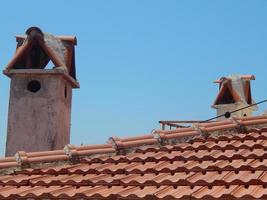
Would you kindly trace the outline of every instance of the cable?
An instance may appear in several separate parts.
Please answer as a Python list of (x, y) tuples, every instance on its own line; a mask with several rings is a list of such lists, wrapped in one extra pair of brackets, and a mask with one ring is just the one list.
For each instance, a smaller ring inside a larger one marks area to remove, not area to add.
[(224, 117), (228, 118), (232, 115), (231, 114), (247, 108), (257, 105), (262, 103), (267, 102), (267, 99), (263, 100), (258, 102), (244, 107), (230, 112), (224, 112), (226, 113), (221, 115), (205, 120), (206, 121), (202, 121), (199, 123), (204, 123), (212, 120), (215, 119), (222, 117)]

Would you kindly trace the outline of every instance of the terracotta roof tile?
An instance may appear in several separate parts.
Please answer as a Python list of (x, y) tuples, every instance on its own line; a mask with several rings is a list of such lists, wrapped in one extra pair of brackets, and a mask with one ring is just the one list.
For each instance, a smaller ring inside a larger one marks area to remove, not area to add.
[(232, 199), (240, 198), (257, 199), (267, 199), (267, 130), (257, 123), (265, 123), (267, 116), (254, 117), (239, 119), (247, 127), (246, 131), (239, 129), (238, 125), (231, 120), (199, 124), (197, 126), (208, 132), (208, 137), (204, 137), (195, 127), (187, 128), (181, 128), (169, 131), (156, 131), (149, 135), (126, 138), (111, 138), (107, 144), (82, 146), (78, 147), (71, 145), (67, 145), (64, 150), (32, 153), (18, 152), (16, 157), (10, 157), (0, 160), (0, 167), (5, 175), (0, 176), (0, 198), (4, 199), (17, 198), (74, 198), (117, 199), (121, 198), (132, 199), (146, 199), (150, 198), (164, 200), (170, 200), (175, 198), (184, 199), (219, 199), (223, 198)]

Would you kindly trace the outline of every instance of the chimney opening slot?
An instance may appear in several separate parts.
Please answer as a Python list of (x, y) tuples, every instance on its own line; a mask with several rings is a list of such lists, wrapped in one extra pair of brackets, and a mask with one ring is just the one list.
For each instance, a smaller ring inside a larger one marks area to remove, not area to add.
[(41, 85), (39, 81), (37, 80), (32, 80), (28, 83), (27, 87), (28, 91), (33, 92), (31, 93), (36, 93), (37, 92), (41, 89)]
[(231, 113), (229, 112), (225, 112), (225, 118), (230, 118), (231, 117)]
[(221, 104), (230, 104), (235, 103), (235, 101), (229, 89), (227, 87), (223, 95), (219, 100), (217, 103), (218, 105)]
[(67, 86), (65, 86), (64, 91), (64, 97), (67, 98)]

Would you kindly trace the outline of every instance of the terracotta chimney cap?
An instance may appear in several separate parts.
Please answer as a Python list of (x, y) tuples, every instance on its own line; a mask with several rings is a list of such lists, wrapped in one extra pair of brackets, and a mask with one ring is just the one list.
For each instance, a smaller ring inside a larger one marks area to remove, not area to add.
[(38, 33), (42, 35), (43, 37), (43, 33), (39, 27), (31, 27), (27, 29), (25, 33), (29, 36), (30, 34), (38, 32), (36, 33)]
[[(240, 78), (244, 80), (255, 80), (255, 76), (253, 75), (241, 75)], [(221, 77), (221, 78), (214, 81), (214, 83), (221, 83), (225, 80), (230, 80), (230, 78), (228, 77)]]

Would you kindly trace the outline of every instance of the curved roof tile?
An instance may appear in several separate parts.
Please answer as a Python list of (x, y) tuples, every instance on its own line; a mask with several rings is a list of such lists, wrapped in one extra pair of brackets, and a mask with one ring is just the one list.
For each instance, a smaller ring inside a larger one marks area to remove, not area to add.
[[(250, 199), (267, 198), (267, 128), (260, 128), (267, 123), (267, 116), (259, 116), (247, 118), (235, 118), (239, 123), (232, 120), (199, 124), (191, 128), (181, 128), (169, 131), (158, 130), (150, 134), (135, 137), (123, 138), (111, 138), (107, 144), (80, 146), (68, 145), (62, 150), (42, 152), (17, 152), (16, 156), (0, 159), (0, 167), (3, 174), (0, 178), (0, 199), (19, 198), (93, 198), (101, 200), (109, 198), (123, 198), (169, 200), (176, 198), (183, 199), (200, 199), (204, 198), (217, 199), (225, 198), (232, 199), (248, 198)], [(203, 130), (209, 134), (205, 137), (201, 134)]]

